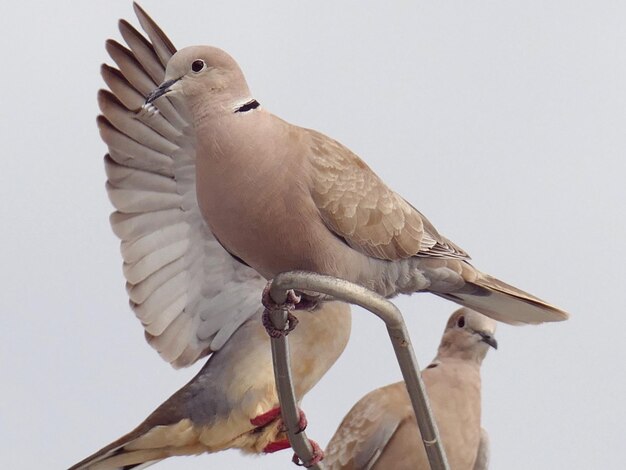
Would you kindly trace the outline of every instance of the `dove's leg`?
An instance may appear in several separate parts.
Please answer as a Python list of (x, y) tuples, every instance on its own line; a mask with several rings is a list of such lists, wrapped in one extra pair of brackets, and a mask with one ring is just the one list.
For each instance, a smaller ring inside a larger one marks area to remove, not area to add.
[[(320, 462), (324, 457), (324, 453), (320, 446), (314, 441), (309, 439), (309, 442), (312, 448), (313, 454), (313, 458), (308, 462), (302, 462), (295, 453), (292, 459), (293, 463), (299, 466), (303, 466), (307, 468), (312, 466)], [(289, 448), (291, 447), (288, 439), (284, 439), (270, 443), (262, 450), (266, 453), (272, 453)]]
[[(285, 303), (280, 305), (275, 302), (270, 295), (271, 281), (266, 286), (262, 295), (262, 303), (265, 308), (262, 318), (263, 324), (267, 331), (269, 336), (273, 338), (277, 338), (288, 335), (297, 325), (298, 319), (291, 312), (301, 300), (301, 297), (295, 294), (294, 290), (289, 290)], [(271, 320), (270, 313), (277, 310), (282, 311), (287, 311), (287, 328), (284, 330), (277, 329)]]
[(291, 446), (289, 442), (289, 441), (286, 437), (285, 439), (280, 440), (273, 442), (272, 442), (266, 446), (263, 450), (264, 453), (272, 453), (292, 447)]
[[(280, 419), (281, 412), (280, 407), (276, 407), (250, 420), (251, 424), (258, 428), (261, 428), (273, 422), (277, 419)], [(308, 422), (305, 413), (299, 409), (299, 414), (298, 429), (296, 433), (302, 432), (306, 429)], [(286, 428), (284, 424), (281, 419), (280, 428), (286, 433)]]
[(269, 424), (275, 420), (280, 417), (280, 413), (281, 411), (279, 407), (276, 407), (251, 419), (250, 422), (253, 425), (258, 428), (261, 428)]

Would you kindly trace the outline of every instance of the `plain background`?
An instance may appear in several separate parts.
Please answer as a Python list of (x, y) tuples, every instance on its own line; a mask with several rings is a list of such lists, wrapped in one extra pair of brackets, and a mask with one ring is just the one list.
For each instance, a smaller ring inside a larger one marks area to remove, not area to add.
[[(626, 372), (624, 277), (626, 226), (626, 3), (618, 1), (435, 2), (311, 1), (199, 1), (159, 2), (145, 0), (143, 5), (177, 45), (212, 44), (228, 50), (240, 63), (256, 98), (269, 110), (292, 122), (319, 130), (339, 140), (363, 157), (387, 183), (424, 212), (440, 231), (471, 253), (476, 266), (571, 311), (571, 321), (534, 327), (499, 326), (500, 350), (491, 352), (483, 366), (483, 425), (491, 432), (493, 469), (611, 469), (624, 467)], [(109, 227), (102, 158), (106, 150), (95, 128), (100, 63), (108, 60), (103, 47), (106, 37), (119, 38), (115, 22), (122, 16), (136, 23), (129, 0), (81, 1), (2, 2), (0, 20), (3, 65), (0, 72), (1, 185), (0, 308), (2, 383), (0, 390), (0, 467), (18, 469), (64, 468), (130, 430), (198, 370), (173, 371), (144, 343), (142, 329), (127, 305), (117, 241)], [(367, 391), (401, 378), (381, 322), (363, 311), (355, 311), (352, 341), (336, 366), (303, 401), (310, 423), (307, 435), (325, 445), (348, 408)], [(399, 299), (422, 367), (433, 357), (445, 321), (456, 305), (422, 294)], [(290, 451), (255, 459), (230, 450), (217, 455), (173, 459), (160, 464), (159, 469), (290, 469)]]

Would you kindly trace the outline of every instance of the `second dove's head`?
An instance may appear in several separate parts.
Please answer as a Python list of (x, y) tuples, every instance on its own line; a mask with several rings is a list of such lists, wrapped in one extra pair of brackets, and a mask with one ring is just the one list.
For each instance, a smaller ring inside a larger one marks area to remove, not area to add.
[(209, 46), (192, 46), (180, 50), (173, 55), (167, 64), (164, 82), (147, 97), (146, 106), (163, 96), (167, 95), (175, 99), (183, 97), (186, 105), (193, 109), (195, 105), (206, 108), (221, 109), (231, 108), (251, 99), (249, 90), (243, 74), (235, 60), (221, 49)]
[(469, 358), (474, 358), (481, 362), (490, 347), (497, 349), (497, 342), (494, 336), (497, 322), (475, 311), (465, 308), (461, 308), (452, 314), (447, 323), (439, 350), (439, 354)]

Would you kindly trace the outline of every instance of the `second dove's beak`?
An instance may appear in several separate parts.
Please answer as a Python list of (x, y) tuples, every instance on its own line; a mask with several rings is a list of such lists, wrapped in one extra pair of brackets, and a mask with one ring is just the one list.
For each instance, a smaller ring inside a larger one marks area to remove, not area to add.
[(152, 103), (160, 97), (166, 94), (171, 91), (171, 87), (180, 80), (180, 78), (168, 80), (162, 83), (159, 87), (154, 90), (147, 96), (145, 101), (144, 106)]
[(497, 340), (492, 336), (486, 333), (482, 333), (478, 332), (482, 339), (480, 341), (484, 342), (490, 346), (497, 350), (498, 346)]

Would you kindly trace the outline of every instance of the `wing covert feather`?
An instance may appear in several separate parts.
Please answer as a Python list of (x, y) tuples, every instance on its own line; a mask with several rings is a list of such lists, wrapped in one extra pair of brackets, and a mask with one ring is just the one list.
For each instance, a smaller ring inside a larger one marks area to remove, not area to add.
[(312, 186), (313, 198), (324, 221), (330, 229), (342, 238), (353, 248), (373, 257), (388, 260), (397, 260), (415, 256), (469, 259), (469, 255), (440, 235), (429, 221), (411, 205), (387, 186), (360, 158), (340, 143), (312, 130), (307, 130), (310, 138), (310, 161), (313, 169)]

